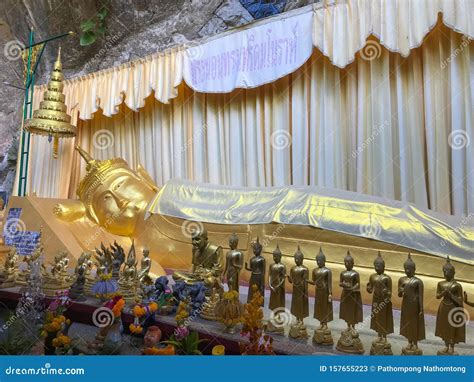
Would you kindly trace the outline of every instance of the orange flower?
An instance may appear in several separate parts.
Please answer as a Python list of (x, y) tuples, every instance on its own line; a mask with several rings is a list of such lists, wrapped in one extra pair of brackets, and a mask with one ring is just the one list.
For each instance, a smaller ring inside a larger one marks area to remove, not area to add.
[(158, 310), (158, 304), (154, 302), (152, 302), (149, 304), (149, 308), (151, 312), (154, 312)]
[(143, 331), (143, 327), (139, 325), (131, 324), (130, 323), (129, 328), (130, 332), (133, 334), (141, 334)]

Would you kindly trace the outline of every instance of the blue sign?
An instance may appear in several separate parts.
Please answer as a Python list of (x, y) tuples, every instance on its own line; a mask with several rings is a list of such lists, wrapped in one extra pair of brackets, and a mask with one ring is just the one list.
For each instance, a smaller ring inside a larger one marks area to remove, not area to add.
[(36, 231), (27, 231), (24, 222), (21, 220), (22, 208), (10, 208), (8, 212), (3, 231), (3, 235), (6, 246), (16, 247), (17, 253), (24, 256), (31, 255), (38, 245), (40, 238), (40, 232)]

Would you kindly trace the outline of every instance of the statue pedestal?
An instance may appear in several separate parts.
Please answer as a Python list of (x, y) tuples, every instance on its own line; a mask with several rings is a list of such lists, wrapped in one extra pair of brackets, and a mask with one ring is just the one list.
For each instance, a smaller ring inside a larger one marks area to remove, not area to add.
[(393, 355), (392, 349), (391, 348), (391, 344), (387, 341), (379, 341), (378, 339), (374, 341), (373, 340), (372, 345), (370, 351), (370, 355)]
[(437, 351), (437, 355), (448, 356), (455, 356), (460, 355), (456, 352), (448, 352), (445, 349)]
[(360, 340), (358, 332), (354, 329), (348, 328), (342, 332), (337, 344), (336, 349), (342, 352), (353, 354), (363, 354), (364, 350), (363, 346)]
[(16, 285), (16, 274), (4, 275), (6, 274), (1, 274), (0, 277), (0, 289), (12, 288), (13, 287)]
[(218, 318), (215, 311), (216, 311), (216, 307), (218, 303), (220, 300), (220, 295), (217, 293), (215, 293), (211, 296), (207, 296), (205, 297), (205, 301), (202, 307), (202, 310), (200, 314), (200, 317), (206, 320), (215, 321), (219, 320), (218, 319)]
[(268, 320), (265, 331), (269, 333), (276, 334), (284, 335), (285, 330), (284, 326), (279, 324), (279, 322), (275, 319), (273, 320)]
[(402, 351), (401, 355), (423, 355), (423, 351), (419, 348), (412, 348), (408, 346), (403, 348), (402, 347)]
[(307, 330), (305, 325), (296, 324), (291, 327), (289, 333), (289, 337), (295, 339), (307, 339), (308, 337), (308, 335)]
[(313, 343), (320, 345), (330, 346), (334, 344), (334, 342), (330, 329), (326, 327), (324, 328), (318, 327), (315, 331), (312, 339)]

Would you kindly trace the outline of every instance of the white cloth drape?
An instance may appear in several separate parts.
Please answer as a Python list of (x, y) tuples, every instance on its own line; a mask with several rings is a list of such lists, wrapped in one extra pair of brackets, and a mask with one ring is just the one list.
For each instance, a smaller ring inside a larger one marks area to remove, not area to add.
[[(474, 214), (474, 152), (473, 95), (474, 83), (473, 48), (463, 36), (440, 24), (426, 39), (423, 45), (406, 58), (381, 48), (378, 57), (368, 59), (358, 55), (355, 62), (344, 69), (335, 68), (318, 50), (299, 71), (276, 82), (262, 87), (219, 95), (195, 93), (182, 84), (177, 95), (167, 106), (150, 98), (138, 113), (123, 106), (117, 115), (109, 118), (97, 113), (92, 121), (80, 121), (78, 127), (80, 134), (76, 141), (98, 159), (122, 156), (134, 167), (141, 163), (160, 186), (173, 177), (224, 185), (247, 186), (315, 185), (347, 190), (414, 203), (418, 206), (450, 214), (463, 215)], [(44, 139), (34, 155), (36, 161), (30, 185), (41, 196), (72, 197), (78, 180), (84, 173), (84, 165), (77, 169), (78, 158), (71, 167), (68, 156), (56, 161), (50, 158)], [(69, 176), (71, 180), (64, 189), (61, 182)], [(51, 162), (61, 167), (59, 172), (51, 167)]]

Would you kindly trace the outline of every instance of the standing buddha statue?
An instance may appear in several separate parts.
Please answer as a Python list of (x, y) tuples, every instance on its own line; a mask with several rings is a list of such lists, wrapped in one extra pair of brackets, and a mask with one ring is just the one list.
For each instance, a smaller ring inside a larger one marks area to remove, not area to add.
[(461, 284), (455, 280), (455, 268), (451, 263), (449, 257), (447, 257), (446, 263), (443, 267), (443, 273), (445, 280), (438, 283), (437, 287), (436, 298), (441, 300), (437, 314), (436, 323), (435, 335), (443, 339), (445, 343), (445, 348), (437, 353), (439, 355), (453, 355), (458, 354), (453, 350), (456, 343), (465, 342), (466, 332), (466, 325), (467, 317), (463, 305), (463, 292)]
[(286, 266), (281, 263), (282, 253), (278, 245), (277, 246), (273, 253), (273, 257), (274, 263), (269, 266), (269, 276), (268, 283), (270, 290), (269, 310), (272, 310), (271, 318), (268, 322), (267, 329), (268, 332), (273, 332), (277, 334), (283, 334), (285, 321), (281, 316), (285, 311), (285, 283), (287, 275)]
[(223, 274), (226, 278), (228, 288), (229, 292), (233, 290), (239, 292), (239, 284), (240, 272), (242, 268), (243, 262), (243, 255), (241, 251), (237, 250), (238, 242), (238, 237), (234, 232), (229, 239), (229, 245), (230, 249), (226, 255), (226, 262)]
[(400, 278), (398, 284), (398, 296), (402, 298), (400, 329), (400, 334), (408, 339), (408, 345), (402, 349), (402, 355), (423, 355), (422, 351), (418, 346), (418, 341), (425, 339), (425, 328), (423, 302), (424, 286), (422, 280), (415, 276), (416, 266), (409, 253), (408, 257), (404, 264), (404, 268), (406, 276)]
[(0, 288), (7, 288), (14, 287), (18, 271), (17, 263), (18, 259), (18, 254), (14, 246), (9, 252), (6, 257), (3, 269), (0, 275)]
[(342, 290), (340, 301), (340, 318), (344, 320), (347, 324), (347, 329), (342, 332), (337, 344), (336, 348), (340, 351), (348, 353), (362, 354), (364, 350), (357, 331), (355, 327), (356, 324), (363, 321), (363, 315), (362, 302), (360, 290), (360, 282), (359, 273), (353, 269), (354, 265), (354, 260), (348, 249), (344, 262), (346, 270), (340, 273), (340, 286)]
[(371, 321), (371, 329), (375, 330), (378, 336), (372, 344), (370, 352), (371, 355), (392, 355), (391, 345), (387, 339), (387, 335), (393, 333), (394, 329), (393, 324), (393, 317), (391, 297), (392, 293), (392, 281), (391, 277), (385, 274), (385, 263), (379, 250), (378, 255), (374, 261), (374, 265), (375, 273), (370, 276), (367, 286), (367, 293), (373, 293)]
[(317, 267), (313, 270), (312, 279), (309, 283), (315, 286), (315, 294), (314, 317), (320, 322), (320, 326), (315, 331), (313, 337), (313, 342), (320, 345), (333, 345), (334, 341), (330, 330), (327, 323), (333, 320), (332, 287), (332, 273), (330, 269), (326, 267), (326, 258), (321, 248), (316, 258)]
[[(247, 262), (245, 264), (245, 269), (251, 273), (249, 284), (249, 290), (248, 294), (247, 303), (251, 302), (253, 297), (254, 291), (258, 290), (263, 298), (262, 301), (262, 307), (264, 304), (265, 282), (265, 277), (266, 263), (265, 259), (262, 255), (263, 248), (259, 241), (258, 236), (256, 242), (252, 243), (254, 255), (250, 260), (250, 268)], [(256, 288), (255, 290), (254, 285)]]
[(292, 325), (290, 329), (289, 336), (292, 338), (306, 339), (308, 336), (304, 320), (309, 314), (308, 280), (308, 276), (309, 272), (307, 267), (303, 264), (304, 256), (300, 249), (299, 245), (298, 248), (294, 255), (295, 264), (291, 269), (288, 278), (289, 282), (293, 285), (293, 289), (291, 305), (291, 313), (295, 316), (297, 320), (296, 324)]

